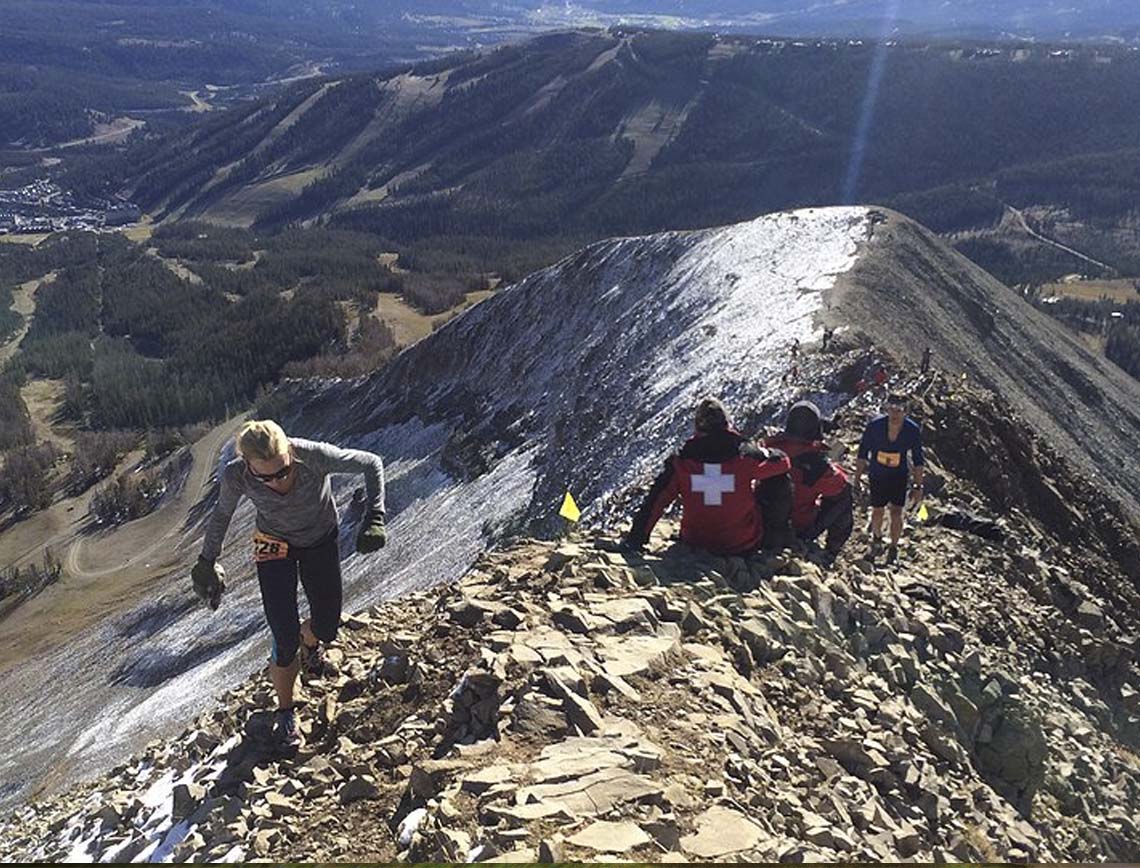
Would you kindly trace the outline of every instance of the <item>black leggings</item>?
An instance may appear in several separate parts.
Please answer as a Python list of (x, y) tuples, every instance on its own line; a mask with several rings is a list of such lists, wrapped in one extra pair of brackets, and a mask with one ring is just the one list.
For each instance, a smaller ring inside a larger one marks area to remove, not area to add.
[(300, 620), (297, 597), (298, 574), (309, 605), (312, 630), (321, 641), (330, 642), (336, 637), (342, 609), (342, 581), (336, 533), (325, 541), (310, 548), (290, 547), (288, 558), (257, 562), (257, 570), (264, 611), (273, 636), (272, 660), (277, 666), (287, 667), (292, 663), (299, 649), (300, 635)]
[(782, 474), (760, 481), (757, 485), (754, 493), (755, 499), (761, 510), (763, 526), (762, 549), (777, 549), (790, 546), (794, 540), (794, 534), (790, 522), (793, 506), (793, 486), (789, 474)]

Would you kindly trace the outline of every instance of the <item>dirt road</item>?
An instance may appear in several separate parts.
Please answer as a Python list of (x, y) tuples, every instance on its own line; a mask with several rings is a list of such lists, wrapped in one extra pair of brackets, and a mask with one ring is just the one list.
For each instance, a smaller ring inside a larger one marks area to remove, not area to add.
[[(36, 561), (45, 545), (63, 553), (64, 573), (60, 581), (23, 605), (0, 623), (0, 669), (36, 653), (57, 645), (118, 606), (127, 604), (145, 587), (189, 558), (182, 532), (190, 510), (208, 491), (220, 451), (245, 417), (233, 418), (211, 430), (192, 447), (192, 465), (185, 483), (173, 497), (151, 515), (112, 530), (83, 535), (82, 528), (90, 491), (82, 498), (62, 502), (28, 520), (38, 527), (17, 526), (8, 533), (35, 540), (35, 546), (24, 557)], [(14, 541), (6, 538), (5, 549)]]
[(1012, 213), (1019, 227), (1033, 238), (1099, 268), (1110, 274), (1116, 274), (1117, 270), (1113, 267), (1082, 252), (1041, 234), (1030, 226), (1022, 211), (1004, 203), (1008, 210)]
[(146, 121), (141, 119), (128, 117), (114, 118), (110, 123), (97, 125), (94, 133), (86, 137), (43, 148), (31, 149), (33, 153), (44, 152), (90, 145), (116, 144), (125, 140), (134, 131), (146, 125)]

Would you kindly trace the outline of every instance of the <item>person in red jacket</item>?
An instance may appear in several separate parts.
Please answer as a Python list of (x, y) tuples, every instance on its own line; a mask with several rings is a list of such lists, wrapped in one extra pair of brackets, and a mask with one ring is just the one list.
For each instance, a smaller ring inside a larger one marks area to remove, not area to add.
[(808, 400), (794, 404), (786, 417), (784, 432), (763, 440), (764, 446), (783, 451), (790, 458), (793, 489), (792, 526), (801, 541), (812, 541), (827, 533), (823, 556), (825, 565), (832, 564), (852, 533), (854, 505), (853, 490), (843, 469), (828, 458), (829, 447), (823, 440), (821, 416), (818, 407)]
[(681, 540), (718, 555), (743, 555), (785, 544), (791, 507), (788, 457), (780, 451), (766, 449), (747, 439), (731, 427), (724, 406), (715, 398), (704, 398), (697, 407), (694, 434), (677, 453), (669, 458), (637, 513), (625, 542), (628, 547), (639, 549), (645, 546), (652, 530), (668, 506), (680, 496), (682, 502)]

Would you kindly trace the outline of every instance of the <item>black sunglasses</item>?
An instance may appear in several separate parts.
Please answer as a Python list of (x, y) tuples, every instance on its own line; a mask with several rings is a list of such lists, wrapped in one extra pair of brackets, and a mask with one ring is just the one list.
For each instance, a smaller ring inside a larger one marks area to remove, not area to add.
[(250, 474), (260, 482), (267, 483), (284, 479), (291, 473), (292, 467), (292, 461), (274, 473), (268, 474), (260, 474), (253, 471), (247, 462), (247, 468)]

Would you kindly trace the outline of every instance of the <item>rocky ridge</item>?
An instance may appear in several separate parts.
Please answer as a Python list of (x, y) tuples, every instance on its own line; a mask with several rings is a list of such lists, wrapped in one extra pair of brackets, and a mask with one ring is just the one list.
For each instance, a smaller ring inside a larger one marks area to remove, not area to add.
[[(632, 859), (643, 861), (1128, 861), (1140, 858), (1140, 697), (1133, 618), (1108, 591), (1132, 584), (1090, 541), (1047, 535), (1030, 511), (1013, 506), (1002, 520), (1007, 539), (999, 544), (930, 524), (908, 530), (901, 563), (890, 569), (864, 561), (862, 531), (833, 571), (822, 571), (810, 551), (744, 559), (709, 557), (673, 541), (676, 524), (664, 521), (644, 556), (615, 551), (612, 533), (582, 534), (558, 541), (524, 540), (484, 556), (458, 585), (411, 595), (348, 617), (323, 677), (305, 683), (302, 717), (306, 746), (292, 759), (274, 756), (259, 733), (272, 700), (263, 677), (232, 688), (175, 741), (157, 744), (101, 780), (21, 810), (0, 826), (0, 844), (13, 859), (366, 861), (537, 861)], [(955, 502), (983, 511), (994, 495), (948, 469), (957, 460), (939, 422), (931, 439), (932, 511)], [(985, 414), (988, 398), (940, 383), (923, 408), (933, 419)]]
[[(454, 320), (371, 376), (352, 380), (297, 380), (278, 395), (277, 417), (292, 434), (373, 450), (386, 459), (391, 540), (383, 552), (366, 558), (353, 554), (351, 520), (342, 530), (345, 597), (352, 611), (460, 578), (486, 549), (514, 536), (549, 538), (563, 530), (556, 508), (570, 487), (592, 528), (618, 525), (630, 516), (630, 502), (689, 425), (692, 405), (706, 392), (722, 396), (746, 431), (777, 420), (795, 399), (812, 397), (831, 415), (852, 400), (859, 379), (883, 349), (914, 365), (923, 346), (931, 345), (935, 367), (992, 388), (1023, 417), (1016, 427), (1005, 426), (1006, 410), (980, 405), (969, 415), (952, 402), (937, 420), (948, 471), (972, 478), (991, 510), (1020, 509), (1042, 521), (1038, 549), (1089, 537), (1100, 562), (1128, 563), (1127, 550), (1110, 552), (1101, 505), (1086, 509), (1083, 490), (1117, 485), (1119, 498), (1140, 497), (1140, 475), (1130, 473), (1140, 432), (1140, 387), (1092, 362), (1021, 300), (917, 226), (878, 208), (820, 208), (772, 215), (717, 229), (601, 241), (508, 288)], [(156, 739), (173, 737), (219, 691), (218, 672), (237, 680), (264, 664), (263, 619), (246, 547), (235, 542), (253, 531), (253, 509), (244, 503), (235, 514), (223, 563), (232, 580), (227, 605), (212, 613), (188, 596), (183, 571), (113, 608), (55, 650), (0, 673), (0, 690), (21, 713), (21, 727), (1, 730), (0, 805), (16, 806), (46, 786), (60, 788), (99, 773)], [(1114, 621), (1136, 612), (1135, 587), (1089, 561), (1076, 574)], [(190, 560), (210, 502), (205, 499), (190, 512), (183, 552)], [(75, 658), (106, 661), (105, 679), (73, 666)], [(1018, 438), (1028, 423), (1053, 452)], [(989, 480), (969, 476), (975, 466), (992, 470)], [(994, 455), (1025, 472), (1011, 476)], [(335, 485), (346, 506), (351, 486)], [(1074, 484), (1056, 488), (1062, 471)]]

